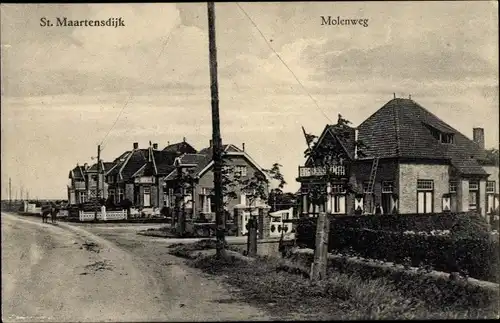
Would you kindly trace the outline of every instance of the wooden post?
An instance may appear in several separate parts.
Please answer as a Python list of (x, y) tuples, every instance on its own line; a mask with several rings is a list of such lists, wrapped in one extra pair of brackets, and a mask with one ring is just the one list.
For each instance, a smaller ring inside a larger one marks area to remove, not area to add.
[(311, 280), (316, 281), (321, 280), (326, 278), (326, 276), (328, 249), (330, 222), (329, 216), (326, 213), (322, 212), (318, 215), (317, 221), (316, 238), (316, 245), (314, 257), (314, 261), (311, 267)]
[(248, 222), (247, 227), (248, 225), (247, 231), (248, 229), (247, 248), (247, 255), (251, 257), (253, 257), (257, 255), (257, 230), (258, 224), (256, 216), (251, 216), (251, 217)]
[(181, 237), (184, 235), (185, 227), (184, 216), (183, 211), (181, 205), (183, 198), (182, 198), (184, 182), (183, 184), (182, 179), (182, 170), (179, 165), (177, 169), (177, 176), (175, 190), (175, 214), (176, 222), (175, 226), (177, 230), (177, 235)]

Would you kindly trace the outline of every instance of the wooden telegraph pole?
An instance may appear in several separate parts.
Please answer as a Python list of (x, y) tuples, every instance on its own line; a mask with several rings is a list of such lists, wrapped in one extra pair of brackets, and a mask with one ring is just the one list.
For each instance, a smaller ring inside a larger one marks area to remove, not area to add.
[(99, 211), (100, 205), (100, 189), (99, 191), (100, 171), (101, 167), (100, 162), (100, 157), (101, 147), (99, 144), (97, 147), (97, 171), (96, 190), (95, 209), (95, 216), (94, 220), (98, 221), (97, 220), (97, 215)]
[(100, 195), (100, 189), (99, 182), (100, 184), (101, 167), (100, 154), (101, 150), (101, 146), (99, 145), (98, 144), (97, 151), (97, 175), (96, 196), (99, 203)]
[(225, 257), (225, 217), (223, 213), (222, 175), (221, 137), (220, 130), (219, 105), (217, 70), (216, 32), (215, 31), (215, 7), (214, 2), (208, 2), (207, 6), (208, 10), (208, 22), (209, 44), (209, 53), (211, 92), (212, 122), (213, 159), (214, 163), (214, 179), (215, 201), (216, 223), (217, 254), (217, 258)]
[(11, 179), (9, 176), (9, 207), (11, 207), (12, 201), (12, 192)]

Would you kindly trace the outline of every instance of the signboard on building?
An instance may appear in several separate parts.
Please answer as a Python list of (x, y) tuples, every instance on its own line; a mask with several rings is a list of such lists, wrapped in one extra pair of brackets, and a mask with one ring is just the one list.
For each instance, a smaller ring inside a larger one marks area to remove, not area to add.
[(155, 182), (155, 178), (151, 176), (145, 176), (141, 177), (137, 177), (134, 182), (138, 184), (154, 184)]

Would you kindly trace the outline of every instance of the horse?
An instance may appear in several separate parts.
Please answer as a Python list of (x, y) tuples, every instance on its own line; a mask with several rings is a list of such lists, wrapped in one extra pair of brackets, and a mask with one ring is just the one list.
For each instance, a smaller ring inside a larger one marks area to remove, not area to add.
[(55, 224), (57, 219), (57, 215), (58, 211), (57, 208), (53, 207), (51, 210), (51, 220), (52, 224)]

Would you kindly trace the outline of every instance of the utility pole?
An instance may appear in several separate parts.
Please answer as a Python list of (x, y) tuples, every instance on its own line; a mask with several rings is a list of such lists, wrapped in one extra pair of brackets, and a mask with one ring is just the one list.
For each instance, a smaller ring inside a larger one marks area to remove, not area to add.
[(12, 190), (11, 183), (11, 179), (9, 176), (9, 204), (11, 207), (12, 199)]
[(214, 166), (214, 179), (215, 201), (217, 251), (217, 258), (221, 258), (225, 256), (225, 217), (223, 213), (222, 175), (222, 166), (221, 145), (222, 143), (220, 131), (219, 104), (217, 69), (216, 33), (215, 30), (215, 6), (214, 2), (207, 2), (208, 15), (209, 49), (209, 55), (211, 91), (212, 123), (213, 156)]
[(100, 177), (100, 155), (101, 147), (99, 144), (97, 147), (97, 171), (96, 188), (96, 192), (95, 209), (96, 207), (95, 214), (95, 220), (97, 220), (97, 213), (99, 212), (100, 202), (100, 197), (99, 183)]
[(99, 186), (101, 171), (101, 164), (100, 157), (101, 147), (102, 146), (98, 145), (97, 150), (97, 176), (96, 195), (98, 202), (100, 198), (100, 186)]

